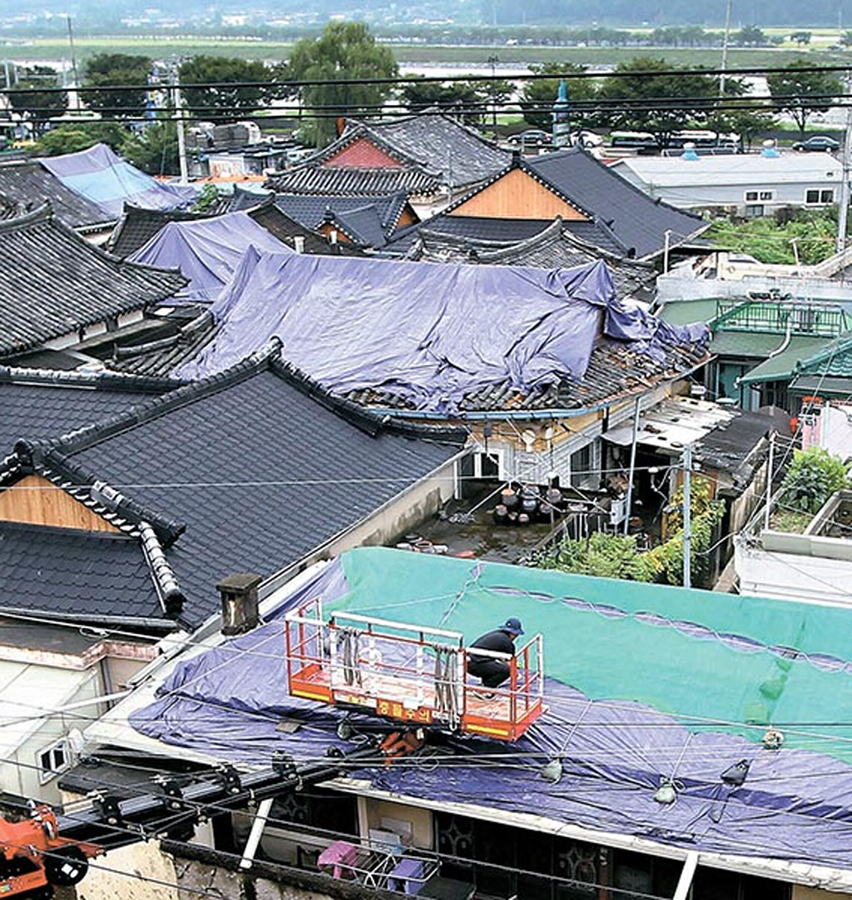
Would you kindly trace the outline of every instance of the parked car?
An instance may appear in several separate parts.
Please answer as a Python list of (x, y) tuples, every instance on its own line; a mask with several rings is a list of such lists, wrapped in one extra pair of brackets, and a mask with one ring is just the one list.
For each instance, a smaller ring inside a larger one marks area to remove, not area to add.
[(821, 151), (824, 152), (833, 152), (838, 150), (840, 145), (836, 139), (826, 135), (814, 135), (802, 141), (792, 144), (794, 150), (798, 151), (811, 152)]
[(523, 145), (548, 144), (552, 144), (552, 136), (550, 133), (540, 129), (529, 129), (522, 132), (512, 135), (507, 139), (509, 143)]

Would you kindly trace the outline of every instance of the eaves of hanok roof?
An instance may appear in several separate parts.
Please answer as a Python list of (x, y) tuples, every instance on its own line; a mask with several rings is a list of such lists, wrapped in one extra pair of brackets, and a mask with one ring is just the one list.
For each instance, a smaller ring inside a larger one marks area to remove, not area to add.
[[(400, 166), (418, 169), (425, 169), (428, 165), (427, 160), (389, 141), (375, 128), (365, 123), (347, 119), (343, 133), (330, 143), (305, 160), (303, 164), (293, 168), (298, 169), (304, 166), (321, 166), (361, 139), (367, 139), (386, 154), (396, 161)], [(440, 175), (440, 170), (431, 173), (436, 176)]]
[(164, 210), (144, 208), (125, 203), (121, 217), (105, 246), (108, 251), (118, 257), (124, 259), (141, 247), (167, 224), (174, 221), (193, 221), (210, 217), (210, 212), (202, 213), (179, 209)]
[(323, 228), (333, 228), (340, 231), (355, 245), (360, 248), (381, 248), (386, 242), (386, 236), (379, 213), (375, 206), (366, 206), (337, 213), (332, 210), (327, 210), (323, 222)]
[(296, 251), (298, 238), (303, 240), (301, 252), (316, 255), (338, 255), (359, 256), (364, 255), (359, 248), (339, 242), (331, 243), (312, 229), (308, 228), (289, 216), (274, 204), (274, 196), (270, 195), (259, 204), (245, 211), (255, 221), (283, 243)]
[[(666, 347), (665, 360), (659, 361), (646, 354), (630, 349), (617, 340), (605, 337), (599, 339), (593, 351), (585, 374), (580, 381), (564, 380), (536, 388), (525, 394), (513, 385), (506, 383), (487, 387), (468, 395), (458, 404), (458, 412), (449, 417), (464, 420), (491, 419), (529, 419), (551, 417), (574, 417), (609, 407), (628, 398), (687, 376), (708, 362), (712, 356), (705, 347), (688, 343)], [(370, 389), (350, 392), (347, 396), (350, 400), (380, 414), (427, 420), (448, 418), (446, 413), (424, 412), (387, 391)]]
[(218, 327), (208, 309), (180, 328), (177, 333), (161, 339), (145, 343), (114, 348), (111, 358), (104, 360), (104, 364), (111, 370), (123, 373), (160, 378), (165, 378), (182, 363), (198, 354), (203, 347), (215, 337)]
[(441, 176), (419, 168), (399, 169), (386, 168), (328, 167), (306, 164), (272, 176), (266, 185), (278, 192), (297, 194), (340, 194), (368, 196), (379, 196), (402, 191), (411, 197), (432, 196), (442, 188)]
[[(165, 553), (186, 527), (147, 509), (70, 460), (62, 453), (63, 438), (53, 440), (17, 441), (14, 452), (0, 462), (0, 490), (14, 488), (25, 476), (36, 475), (53, 485), (111, 527), (103, 532), (8, 522), (0, 523), (6, 549), (2, 563), (6, 587), (16, 582), (32, 581), (32, 562), (37, 559), (42, 576), (36, 582), (49, 584), (48, 598), (37, 585), (26, 591), (5, 591), (0, 610), (91, 623), (130, 624), (153, 631), (172, 631), (182, 620), (185, 597)], [(115, 545), (121, 537), (136, 540), (148, 575), (140, 579), (138, 561), (128, 571), (127, 548)], [(119, 571), (103, 571), (100, 564), (119, 567)], [(144, 589), (148, 579), (152, 590)], [(24, 527), (27, 535), (17, 534)]]
[(289, 216), (306, 227), (314, 229), (319, 228), (324, 222), (329, 211), (336, 215), (346, 216), (352, 211), (361, 210), (369, 206), (375, 207), (385, 238), (395, 231), (408, 203), (407, 195), (402, 191), (391, 194), (367, 199), (362, 196), (342, 195), (304, 195), (279, 193), (275, 195), (275, 205)]
[(123, 261), (92, 245), (54, 216), (46, 206), (21, 218), (0, 222), (0, 294), (4, 298), (0, 313), (0, 355), (8, 357), (25, 352), (89, 326), (96, 325), (129, 313), (142, 311), (172, 296), (188, 283), (181, 273)]
[(567, 230), (561, 217), (556, 217), (553, 222), (538, 234), (515, 242), (491, 241), (442, 233), (439, 226), (434, 232), (427, 223), (419, 230), (416, 242), (405, 257), (410, 260), (440, 262), (466, 262), (497, 265), (516, 265), (550, 269), (577, 266), (602, 258), (606, 261), (619, 297), (631, 296), (653, 288), (657, 270), (650, 264), (628, 260), (602, 250), (582, 240)]
[(106, 219), (103, 211), (94, 203), (71, 190), (36, 160), (0, 163), (0, 192), (23, 210), (32, 210), (49, 203), (57, 218), (66, 225), (83, 234), (111, 228), (115, 223), (115, 219)]
[(522, 160), (522, 168), (535, 173), (542, 184), (576, 205), (594, 211), (594, 217), (610, 227), (630, 256), (640, 259), (652, 259), (664, 253), (668, 234), (668, 247), (673, 248), (692, 238), (709, 227), (709, 223), (696, 216), (648, 195), (624, 179), (599, 160), (581, 148), (571, 148)]

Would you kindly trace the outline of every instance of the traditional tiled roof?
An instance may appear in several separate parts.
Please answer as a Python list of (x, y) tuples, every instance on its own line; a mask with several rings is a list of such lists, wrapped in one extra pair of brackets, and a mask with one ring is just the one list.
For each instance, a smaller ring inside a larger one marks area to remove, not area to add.
[[(147, 561), (141, 536), (121, 533), (96, 533), (1, 522), (0, 539), (4, 548), (0, 556), (0, 582), (4, 586), (0, 610), (93, 624), (110, 622), (128, 627), (165, 632), (174, 628), (174, 621), (165, 615), (157, 581)], [(173, 609), (177, 608), (177, 595), (173, 594)]]
[(124, 262), (89, 244), (69, 227), (59, 222), (46, 207), (25, 217), (0, 222), (0, 295), (4, 299), (0, 308), (0, 355), (7, 357), (33, 349), (48, 341), (131, 312), (143, 310), (171, 296), (188, 282), (180, 273)]
[[(427, 111), (417, 115), (376, 122), (349, 120), (340, 142), (350, 142), (360, 136), (366, 136), (400, 157), (402, 161), (413, 160), (436, 173), (441, 173), (443, 183), (455, 189), (483, 181), (507, 166), (511, 159), (511, 151), (507, 151), (481, 136), (474, 130), (441, 113)], [(336, 142), (323, 150), (324, 159), (338, 151)]]
[(56, 177), (45, 169), (38, 160), (0, 163), (0, 192), (24, 211), (34, 210), (49, 202), (57, 218), (66, 225), (82, 232), (104, 229), (110, 227), (114, 221), (109, 219), (98, 206), (68, 188)]
[(708, 226), (702, 219), (650, 198), (647, 194), (627, 182), (590, 154), (579, 147), (524, 159), (521, 166), (536, 176), (541, 182), (566, 198), (593, 212), (596, 219), (610, 228), (630, 256), (642, 258), (658, 255), (664, 249), (666, 232), (670, 232), (670, 246), (674, 247)]
[(441, 176), (418, 169), (384, 169), (349, 167), (327, 167), (310, 163), (306, 163), (270, 177), (267, 185), (275, 191), (294, 194), (341, 194), (365, 196), (377, 196), (403, 191), (409, 196), (432, 195), (438, 192), (442, 183)]
[(185, 361), (191, 359), (215, 336), (217, 328), (210, 312), (206, 310), (184, 325), (174, 334), (159, 340), (116, 348), (111, 358), (104, 360), (109, 369), (119, 372), (144, 376), (163, 378)]
[(0, 460), (12, 451), (16, 441), (21, 438), (42, 439), (74, 431), (100, 419), (113, 416), (139, 402), (177, 387), (180, 383), (170, 379), (155, 379), (108, 373), (88, 373), (15, 368), (0, 365), (0, 406), (3, 412), (0, 416)]
[[(388, 422), (322, 390), (318, 385), (279, 362), (280, 343), (275, 341), (261, 352), (228, 371), (181, 388), (53, 441), (21, 441), (0, 471), (6, 484), (26, 471), (35, 471), (79, 498), (86, 497), (94, 509), (131, 534), (153, 535), (187, 601), (182, 615), (195, 625), (219, 608), (213, 585), (223, 576), (241, 570), (269, 576), (295, 562), (359, 522), (458, 453), (466, 433)], [(131, 484), (120, 493), (109, 486)], [(323, 460), (319, 477), (315, 461)]]
[[(351, 229), (354, 235), (364, 239), (357, 242), (381, 246), (396, 229), (408, 200), (404, 191), (380, 197), (366, 198), (362, 196), (275, 194), (275, 205), (287, 215), (307, 228), (318, 229), (326, 220), (329, 212), (342, 223), (349, 223), (345, 230)], [(378, 232), (373, 225), (367, 225), (369, 215), (371, 222), (378, 222)], [(368, 233), (360, 233), (366, 227)], [(370, 238), (380, 243), (371, 243)], [(367, 212), (372, 207), (373, 213)]]
[(670, 248), (676, 246), (708, 226), (698, 217), (679, 210), (649, 196), (623, 179), (589, 153), (580, 148), (573, 148), (525, 158), (516, 152), (509, 167), (494, 175), (486, 182), (452, 203), (441, 213), (444, 218), (454, 218), (453, 211), (512, 171), (519, 169), (562, 199), (565, 203), (584, 214), (595, 227), (608, 235), (608, 243), (585, 235), (591, 243), (630, 258), (650, 258), (663, 252), (668, 231)]
[(558, 218), (532, 238), (515, 242), (485, 241), (443, 233), (439, 227), (446, 219), (442, 220), (434, 231), (426, 222), (419, 230), (417, 238), (406, 258), (413, 260), (439, 262), (466, 262), (497, 265), (516, 265), (550, 269), (581, 265), (601, 258), (605, 260), (619, 296), (631, 296), (651, 294), (656, 278), (656, 272), (653, 266), (607, 254), (577, 238), (566, 229), (562, 220)]
[[(630, 350), (621, 342), (603, 336), (598, 340), (583, 378), (578, 381), (564, 380), (524, 394), (514, 387), (506, 383), (484, 389), (468, 395), (459, 405), (459, 413), (464, 416), (500, 411), (510, 414), (526, 411), (568, 411), (601, 404), (610, 404), (626, 396), (647, 391), (651, 387), (683, 376), (705, 364), (711, 357), (705, 346), (686, 342), (665, 347), (665, 361), (657, 360), (646, 354)], [(391, 411), (413, 409), (396, 395), (383, 390), (353, 391), (348, 398), (368, 408)]]
[[(535, 239), (550, 223), (540, 219), (495, 218), (482, 216), (445, 215), (443, 212), (425, 221), (400, 230), (382, 250), (382, 255), (406, 255), (416, 242), (420, 230), (424, 228), (463, 240), (485, 241), (494, 243), (509, 244)], [(605, 225), (597, 221), (564, 220), (563, 224), (566, 231), (591, 247), (616, 257), (626, 256), (626, 250)]]
[[(217, 206), (213, 214), (218, 215), (227, 212), (245, 211), (255, 221), (292, 249), (295, 245), (295, 237), (304, 237), (304, 252), (338, 254), (342, 252), (357, 252), (352, 249), (341, 251), (340, 247), (333, 246), (324, 238), (287, 215), (275, 205), (273, 196), (237, 189), (226, 204)], [(196, 213), (180, 210), (151, 210), (125, 205), (125, 211), (108, 244), (108, 248), (114, 255), (124, 258), (132, 254), (170, 222), (193, 221), (211, 217), (211, 213)]]

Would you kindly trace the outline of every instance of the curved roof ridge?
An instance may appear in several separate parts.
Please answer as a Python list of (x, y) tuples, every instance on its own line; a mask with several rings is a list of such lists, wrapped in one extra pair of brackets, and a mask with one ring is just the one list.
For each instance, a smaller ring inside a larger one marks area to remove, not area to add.
[(89, 446), (105, 438), (110, 437), (145, 421), (149, 421), (183, 405), (222, 389), (226, 385), (236, 383), (256, 373), (268, 365), (270, 359), (280, 351), (281, 341), (274, 336), (266, 345), (227, 370), (193, 382), (182, 381), (178, 387), (166, 394), (149, 399), (107, 418), (51, 439), (39, 441), (20, 441), (21, 447), (39, 448), (44, 452), (55, 450), (71, 453)]

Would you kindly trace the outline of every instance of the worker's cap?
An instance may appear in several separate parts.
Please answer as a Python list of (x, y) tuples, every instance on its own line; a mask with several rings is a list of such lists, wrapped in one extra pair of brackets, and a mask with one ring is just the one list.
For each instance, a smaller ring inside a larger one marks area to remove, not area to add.
[(525, 633), (522, 627), (521, 622), (518, 618), (513, 617), (508, 619), (505, 624), (500, 629), (514, 635), (521, 635)]

